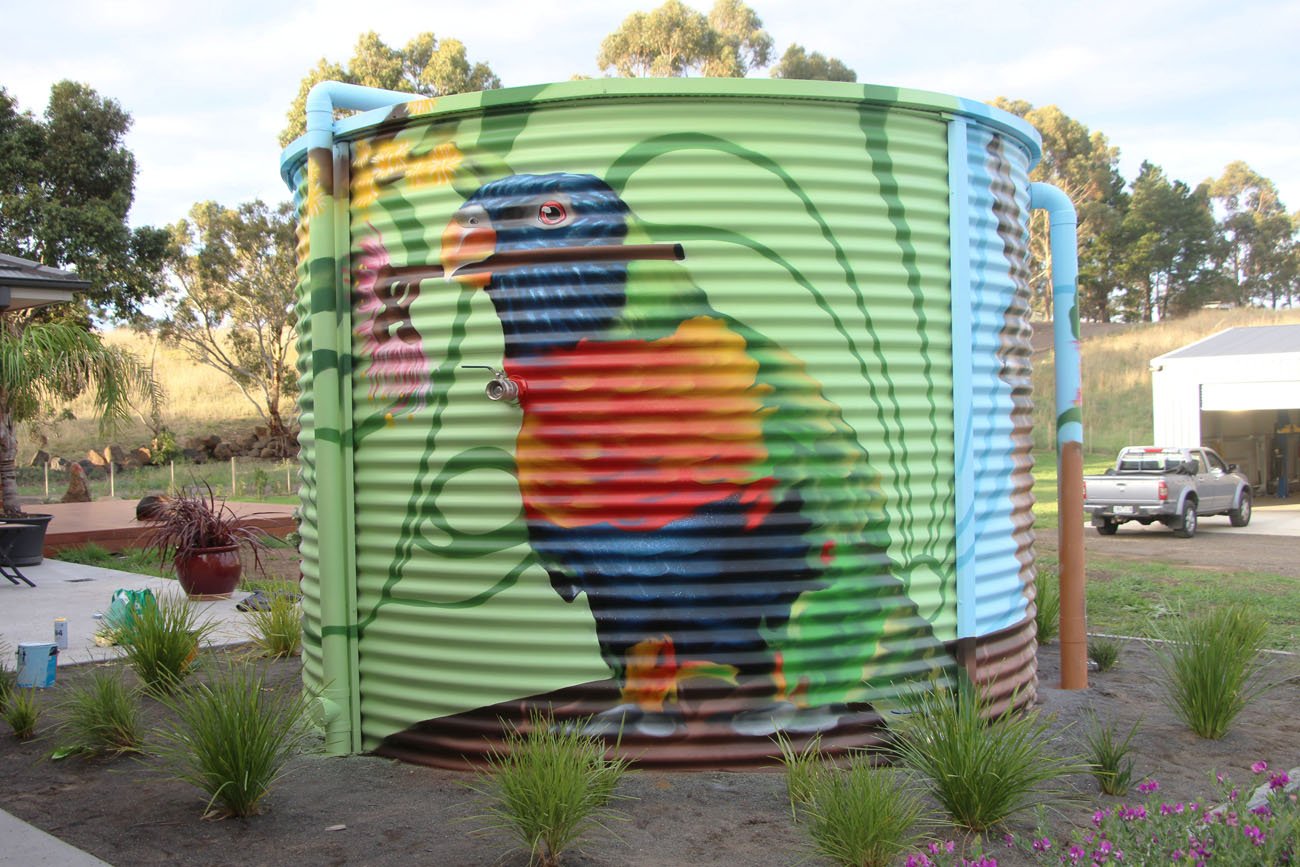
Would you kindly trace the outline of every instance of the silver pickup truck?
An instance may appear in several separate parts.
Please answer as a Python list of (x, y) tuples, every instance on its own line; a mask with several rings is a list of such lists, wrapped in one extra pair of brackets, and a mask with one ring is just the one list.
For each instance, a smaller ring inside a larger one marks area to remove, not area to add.
[(1199, 515), (1228, 515), (1232, 526), (1241, 527), (1249, 524), (1252, 507), (1252, 491), (1248, 480), (1235, 465), (1227, 465), (1216, 452), (1208, 448), (1171, 448), (1152, 446), (1131, 446), (1120, 450), (1115, 466), (1102, 475), (1085, 476), (1085, 511), (1091, 515), (1092, 526), (1102, 535), (1114, 535), (1122, 523), (1136, 521), (1144, 525), (1159, 521), (1172, 529), (1176, 535), (1189, 539), (1195, 534)]

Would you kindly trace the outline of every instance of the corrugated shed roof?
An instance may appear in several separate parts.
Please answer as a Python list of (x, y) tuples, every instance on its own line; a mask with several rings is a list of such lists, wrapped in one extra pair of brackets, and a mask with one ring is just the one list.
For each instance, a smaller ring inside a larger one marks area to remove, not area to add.
[(0, 253), (0, 286), (29, 287), (57, 289), (84, 290), (90, 286), (89, 282), (78, 277), (75, 273), (46, 266), (31, 260)]
[(1229, 329), (1161, 356), (1162, 359), (1292, 353), (1300, 353), (1300, 325), (1275, 325), (1271, 326), (1236, 327)]

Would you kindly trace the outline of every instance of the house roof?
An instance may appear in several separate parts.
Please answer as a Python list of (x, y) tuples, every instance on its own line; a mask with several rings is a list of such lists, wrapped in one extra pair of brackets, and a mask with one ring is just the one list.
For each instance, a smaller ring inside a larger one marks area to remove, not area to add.
[(79, 278), (75, 273), (43, 265), (35, 261), (0, 253), (0, 311), (43, 306), (71, 301), (75, 291), (84, 291), (90, 287), (90, 282)]
[(1231, 328), (1163, 355), (1158, 358), (1162, 360), (1172, 359), (1271, 354), (1300, 353), (1300, 325), (1283, 325), (1240, 327)]

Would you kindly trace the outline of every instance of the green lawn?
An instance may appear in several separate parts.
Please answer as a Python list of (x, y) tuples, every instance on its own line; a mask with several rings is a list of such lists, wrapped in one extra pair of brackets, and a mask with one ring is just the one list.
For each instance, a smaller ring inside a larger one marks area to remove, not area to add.
[[(1210, 569), (1109, 558), (1089, 553), (1086, 566), (1087, 627), (1089, 632), (1159, 638), (1166, 622), (1180, 612), (1191, 612), (1233, 604), (1242, 604), (1267, 625), (1267, 648), (1300, 652), (1300, 579), (1268, 573), (1252, 572), (1220, 573)], [(1038, 551), (1040, 579), (1056, 580), (1056, 552)]]
[[(1055, 451), (1037, 451), (1034, 453), (1035, 465), (1033, 470), (1034, 484), (1032, 491), (1035, 501), (1034, 512), (1036, 529), (1041, 530), (1058, 528), (1057, 465)], [(1115, 455), (1106, 453), (1085, 454), (1083, 470), (1085, 475), (1102, 473), (1108, 468), (1114, 465)]]

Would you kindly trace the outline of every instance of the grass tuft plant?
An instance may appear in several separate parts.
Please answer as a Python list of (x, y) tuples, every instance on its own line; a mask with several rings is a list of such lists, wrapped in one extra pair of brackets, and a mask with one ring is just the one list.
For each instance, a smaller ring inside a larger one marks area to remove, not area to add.
[(1095, 637), (1088, 639), (1087, 648), (1088, 658), (1096, 664), (1099, 672), (1105, 672), (1111, 670), (1117, 664), (1120, 653), (1120, 645), (1118, 641), (1111, 639)]
[(489, 755), (489, 770), (470, 788), (490, 800), (484, 830), (505, 830), (529, 853), (529, 863), (550, 867), (560, 864), (561, 855), (591, 830), (609, 831), (607, 823), (621, 815), (611, 807), (616, 787), (628, 770), (627, 760), (606, 758), (607, 747), (601, 739), (581, 733), (581, 722), (558, 727), (550, 715), (533, 712), (526, 730), (511, 726), (506, 733), (504, 746)]
[(155, 604), (147, 604), (132, 617), (130, 629), (122, 632), (122, 647), (126, 659), (141, 680), (146, 691), (158, 697), (174, 693), (195, 668), (200, 644), (215, 627), (211, 621), (200, 622), (196, 611), (181, 595), (167, 594), (158, 599)]
[(810, 739), (801, 750), (795, 750), (793, 744), (784, 732), (777, 732), (776, 741), (781, 752), (781, 760), (785, 770), (787, 794), (791, 810), (792, 819), (797, 822), (799, 818), (799, 811), (807, 808), (812, 802), (814, 791), (819, 780), (831, 770), (822, 759), (820, 754), (821, 738), (819, 734)]
[(1200, 737), (1216, 740), (1224, 736), (1235, 719), (1247, 705), (1270, 687), (1260, 677), (1262, 666), (1261, 652), (1267, 627), (1242, 606), (1232, 605), (1191, 616), (1173, 617), (1163, 636), (1168, 643), (1156, 648), (1155, 655), (1166, 682), (1169, 704), (1176, 714)]
[(1098, 782), (1101, 792), (1108, 795), (1122, 796), (1126, 794), (1132, 781), (1134, 761), (1131, 757), (1132, 742), (1140, 727), (1140, 722), (1135, 722), (1126, 734), (1121, 736), (1116, 723), (1102, 724), (1093, 714), (1083, 736), (1088, 749), (1092, 773)]
[(1010, 707), (994, 719), (985, 720), (987, 705), (964, 679), (956, 692), (942, 688), (910, 699), (911, 712), (893, 727), (894, 741), (887, 750), (902, 764), (921, 773), (935, 799), (957, 825), (981, 832), (1038, 803), (1045, 797), (1062, 798), (1067, 794), (1061, 780), (1066, 775), (1091, 769), (1078, 757), (1059, 757), (1050, 747), (1053, 723), (1036, 712), (1014, 712)]
[(119, 755), (123, 753), (139, 751), (143, 738), (143, 727), (137, 693), (127, 686), (120, 669), (94, 671), (87, 680), (72, 689), (62, 706), (65, 718), (59, 729), (67, 739), (66, 752)]
[(34, 736), (40, 711), (36, 701), (34, 688), (24, 690), (15, 688), (11, 690), (3, 709), (3, 716), (12, 729), (14, 736), (20, 740), (27, 740)]
[(267, 600), (267, 608), (248, 612), (249, 621), (252, 627), (252, 640), (263, 656), (274, 658), (287, 658), (301, 653), (303, 632), (301, 606), (297, 599), (282, 590), (263, 594)]
[(157, 751), (172, 777), (197, 787), (209, 796), (204, 817), (243, 817), (255, 814), (261, 801), (282, 775), (285, 764), (311, 734), (304, 722), (311, 695), (296, 690), (290, 695), (277, 695), (267, 689), (264, 671), (242, 664), (233, 664), (214, 673), (206, 683), (200, 683), (161, 700), (175, 715), (175, 722), (159, 731)]
[(1035, 584), (1037, 594), (1034, 601), (1036, 606), (1035, 619), (1038, 644), (1043, 645), (1049, 643), (1057, 637), (1059, 630), (1060, 606), (1058, 575), (1055, 570), (1040, 567)]
[(852, 759), (847, 769), (840, 771), (827, 769), (811, 778), (805, 826), (817, 854), (842, 867), (884, 867), (895, 862), (900, 854), (914, 847), (923, 835), (921, 824), (926, 812), (919, 797), (908, 786), (900, 785), (899, 772), (872, 767), (870, 757), (860, 753)]

